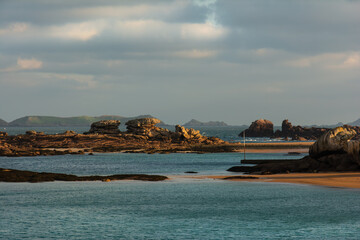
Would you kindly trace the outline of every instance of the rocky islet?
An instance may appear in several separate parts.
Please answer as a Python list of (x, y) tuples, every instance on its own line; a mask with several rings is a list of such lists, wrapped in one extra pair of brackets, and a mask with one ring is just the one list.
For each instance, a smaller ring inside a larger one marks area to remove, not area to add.
[(14, 136), (9, 136), (4, 131), (0, 135), (0, 156), (26, 156), (49, 155), (76, 154), (81, 154), (95, 152), (131, 152), (160, 153), (183, 151), (209, 151), (211, 152), (224, 151), (222, 146), (227, 143), (218, 138), (202, 136), (199, 131), (192, 129), (187, 129), (177, 124), (175, 132), (167, 129), (155, 126), (161, 121), (155, 118), (142, 118), (140, 119), (131, 120), (126, 123), (127, 128), (127, 132), (121, 132), (118, 128), (120, 121), (114, 120), (99, 121), (92, 124), (90, 130), (83, 134), (79, 134), (73, 131), (67, 131), (61, 134), (56, 134), (48, 135), (40, 132), (32, 131), (27, 131), (27, 133)]

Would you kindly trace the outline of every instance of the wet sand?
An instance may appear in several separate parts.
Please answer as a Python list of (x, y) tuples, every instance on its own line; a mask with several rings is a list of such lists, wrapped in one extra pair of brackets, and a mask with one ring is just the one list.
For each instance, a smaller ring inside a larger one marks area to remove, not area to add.
[[(184, 178), (187, 179), (210, 179), (232, 181), (240, 181), (263, 182), (276, 182), (283, 183), (304, 184), (324, 186), (330, 187), (349, 188), (360, 188), (360, 172), (348, 172), (346, 173), (295, 173), (283, 174), (261, 175), (201, 175), (171, 176), (170, 179)], [(248, 178), (241, 178), (243, 177), (250, 177)], [(239, 177), (238, 179), (235, 177)]]
[[(307, 153), (309, 149), (309, 147), (315, 142), (278, 142), (274, 143), (246, 143), (246, 152), (249, 153), (281, 153), (294, 152)], [(238, 144), (237, 147), (236, 152), (243, 152), (243, 144)]]

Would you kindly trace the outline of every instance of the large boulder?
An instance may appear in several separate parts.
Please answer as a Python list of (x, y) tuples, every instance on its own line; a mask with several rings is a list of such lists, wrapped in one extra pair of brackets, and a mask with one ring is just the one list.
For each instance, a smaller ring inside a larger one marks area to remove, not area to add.
[(264, 119), (260, 119), (253, 122), (252, 123), (249, 128), (245, 130), (238, 135), (241, 137), (242, 137), (244, 132), (245, 131), (245, 135), (249, 137), (269, 137), (273, 136), (273, 124), (271, 121)]
[(309, 152), (310, 156), (316, 158), (321, 156), (328, 155), (334, 153), (343, 153), (347, 152), (349, 140), (356, 136), (356, 131), (352, 129), (348, 128), (341, 127), (337, 127), (337, 128), (331, 130), (324, 134), (310, 147)]
[(83, 133), (86, 134), (119, 134), (120, 132), (119, 128), (120, 122), (119, 120), (103, 120), (96, 122), (92, 123), (89, 132)]

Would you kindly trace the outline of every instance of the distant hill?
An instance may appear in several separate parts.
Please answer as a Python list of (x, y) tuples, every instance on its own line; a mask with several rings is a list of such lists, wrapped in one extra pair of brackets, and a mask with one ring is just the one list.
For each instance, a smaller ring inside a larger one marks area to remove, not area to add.
[(3, 127), (8, 126), (8, 123), (5, 121), (1, 119), (0, 120), (0, 127)]
[(184, 126), (192, 126), (196, 127), (203, 126), (216, 127), (220, 127), (229, 126), (229, 125), (222, 121), (215, 121), (203, 122), (193, 119), (183, 125)]
[(134, 117), (126, 117), (114, 115), (105, 115), (101, 116), (93, 117), (89, 116), (67, 117), (41, 116), (28, 116), (17, 119), (9, 123), (8, 126), (29, 127), (43, 127), (66, 126), (90, 126), (94, 122), (102, 120), (120, 120), (123, 124), (128, 121), (134, 119), (138, 118), (153, 117), (150, 115), (142, 115)]
[(348, 125), (355, 126), (360, 126), (360, 118), (356, 120), (356, 121), (348, 123)]
[(338, 124), (328, 125), (316, 125), (305, 126), (303, 127), (308, 127), (323, 128), (333, 128), (337, 127), (342, 126), (345, 124), (341, 122), (336, 123)]

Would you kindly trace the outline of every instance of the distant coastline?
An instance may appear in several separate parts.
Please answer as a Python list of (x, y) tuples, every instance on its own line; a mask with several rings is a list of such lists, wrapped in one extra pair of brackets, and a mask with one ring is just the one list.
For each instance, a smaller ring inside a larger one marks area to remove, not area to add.
[[(90, 126), (94, 122), (102, 120), (119, 120), (123, 122), (126, 122), (133, 119), (146, 118), (152, 118), (152, 115), (141, 115), (133, 117), (127, 117), (116, 115), (104, 115), (100, 116), (94, 116), (96, 117), (88, 116), (65, 117), (45, 116), (27, 116), (16, 119), (8, 123), (0, 118), (0, 127), (59, 127), (80, 126)], [(166, 124), (162, 122), (159, 125), (165, 126)]]
[[(19, 118), (12, 121), (8, 122), (0, 118), (0, 127), (72, 127), (76, 126), (81, 127), (87, 127), (91, 125), (91, 123), (102, 120), (119, 120), (124, 123), (130, 120), (144, 118), (153, 118), (153, 115), (141, 115), (132, 117), (128, 117), (117, 115), (86, 116), (63, 117), (51, 116), (41, 116), (33, 115)], [(213, 121), (203, 122), (195, 119), (191, 119), (191, 120), (183, 124), (183, 126), (188, 127), (241, 127), (246, 128), (250, 125), (243, 124), (235, 125), (230, 125), (222, 121)], [(332, 125), (323, 125), (325, 124), (306, 126), (308, 125), (304, 125), (304, 127), (318, 127), (333, 128), (344, 125), (344, 124), (340, 122)], [(345, 124), (353, 126), (360, 126), (360, 118), (352, 122)], [(164, 126), (175, 126), (162, 121), (157, 125)], [(279, 129), (282, 127), (274, 125), (274, 130)]]

